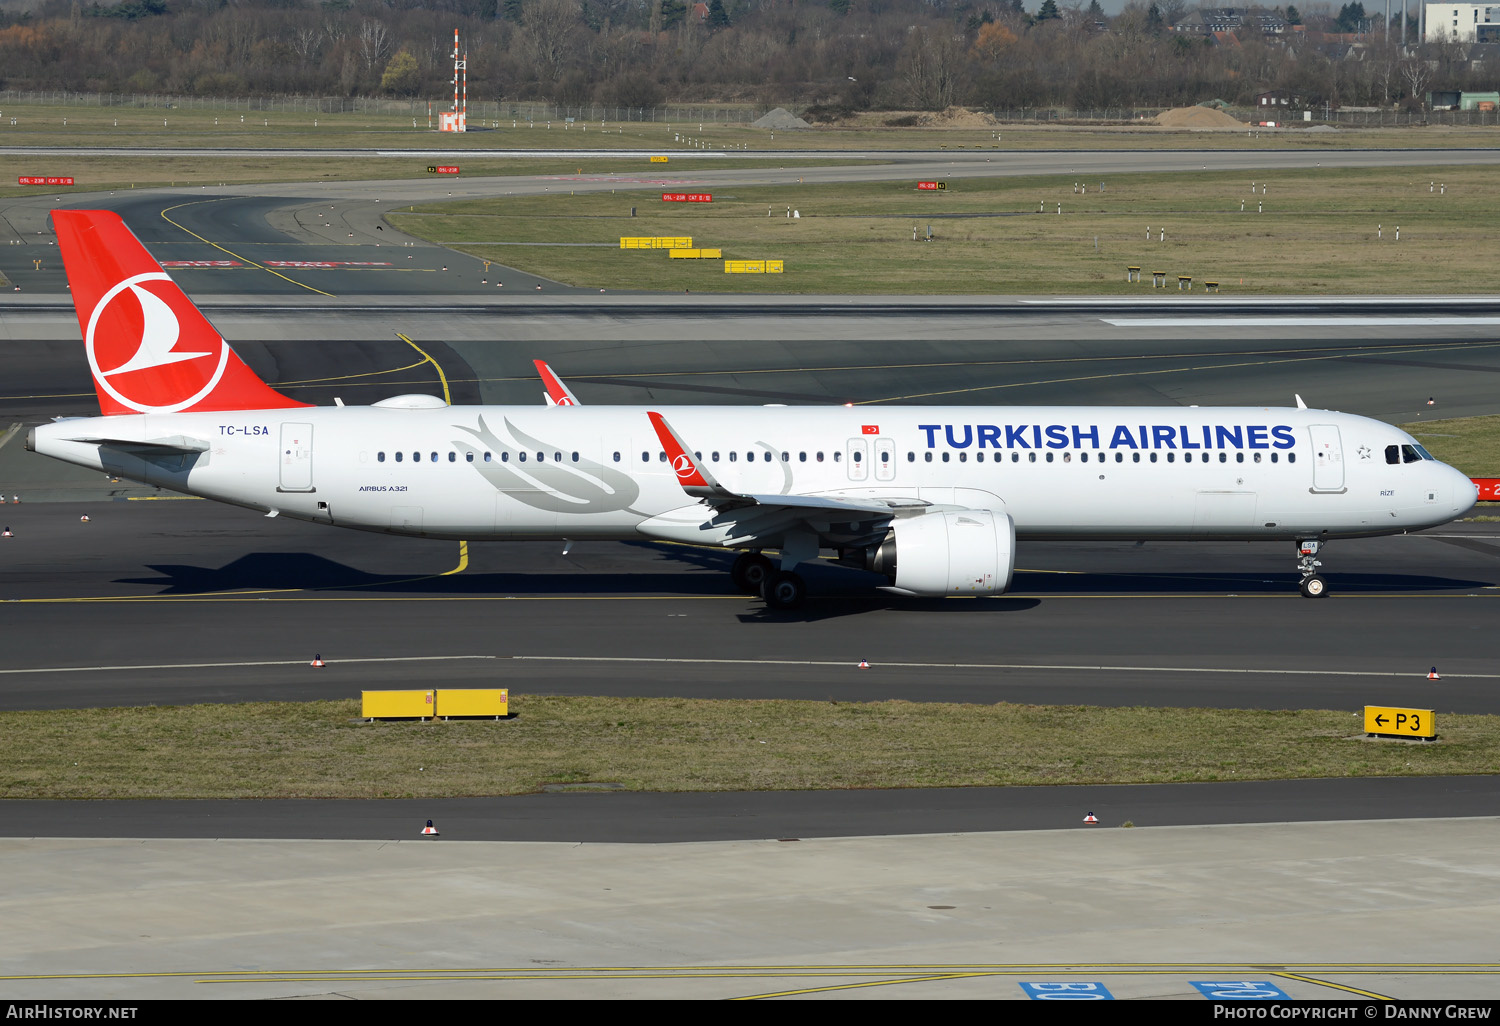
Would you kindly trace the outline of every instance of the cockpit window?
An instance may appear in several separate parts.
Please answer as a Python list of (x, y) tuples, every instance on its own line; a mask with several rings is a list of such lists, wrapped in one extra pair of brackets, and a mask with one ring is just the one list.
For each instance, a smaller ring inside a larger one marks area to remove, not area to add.
[(1403, 463), (1420, 462), (1423, 458), (1422, 454), (1418, 451), (1418, 446), (1407, 444), (1401, 446)]
[(1399, 465), (1401, 461), (1401, 446), (1394, 444), (1385, 447), (1385, 462), (1389, 465)]
[(1417, 444), (1413, 446), (1422, 459), (1432, 461), (1436, 461), (1436, 458), (1429, 453), (1422, 445)]

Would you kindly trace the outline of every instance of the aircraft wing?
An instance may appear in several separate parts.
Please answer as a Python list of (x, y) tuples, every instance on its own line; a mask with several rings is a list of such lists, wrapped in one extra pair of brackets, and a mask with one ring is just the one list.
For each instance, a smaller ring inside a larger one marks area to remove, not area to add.
[(545, 398), (549, 406), (576, 406), (581, 405), (575, 396), (544, 360), (534, 360), (533, 362), (546, 388)]
[[(851, 544), (854, 539), (883, 535), (891, 519), (925, 511), (928, 504), (914, 501), (798, 495), (739, 493), (726, 488), (698, 461), (660, 413), (647, 412), (685, 494), (699, 500), (700, 507), (689, 507), (652, 519), (641, 526), (642, 532), (679, 541), (737, 547), (760, 545), (774, 547), (789, 533), (811, 531), (832, 546)], [(708, 506), (713, 513), (705, 519), (700, 506)]]

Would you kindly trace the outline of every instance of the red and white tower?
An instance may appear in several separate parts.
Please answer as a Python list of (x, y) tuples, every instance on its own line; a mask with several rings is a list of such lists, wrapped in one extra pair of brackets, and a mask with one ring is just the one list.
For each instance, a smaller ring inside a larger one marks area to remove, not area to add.
[(439, 131), (454, 132), (465, 132), (467, 111), (467, 53), (461, 55), (459, 47), (459, 32), (455, 28), (453, 53), (454, 65), (453, 85), (454, 89), (453, 111), (439, 113)]

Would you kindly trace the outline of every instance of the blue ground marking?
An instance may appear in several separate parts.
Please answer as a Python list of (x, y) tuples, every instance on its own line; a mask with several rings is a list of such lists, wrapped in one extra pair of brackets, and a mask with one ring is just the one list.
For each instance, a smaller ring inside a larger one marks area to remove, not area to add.
[(1032, 1000), (1113, 1000), (1113, 997), (1102, 982), (1072, 981), (1029, 981), (1018, 983)]
[(1210, 1000), (1289, 1000), (1289, 996), (1276, 986), (1268, 981), (1190, 981), (1191, 985)]

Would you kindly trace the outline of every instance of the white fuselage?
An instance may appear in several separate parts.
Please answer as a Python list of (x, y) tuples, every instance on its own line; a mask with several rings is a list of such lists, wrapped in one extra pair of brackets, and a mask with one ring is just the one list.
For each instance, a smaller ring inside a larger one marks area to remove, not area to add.
[[(1010, 515), (1020, 538), (1138, 538), (1151, 536), (1283, 539), (1389, 534), (1443, 523), (1467, 511), (1477, 496), (1468, 478), (1423, 453), (1409, 435), (1380, 421), (1326, 411), (1278, 408), (933, 407), (715, 407), (665, 407), (678, 434), (724, 487), (734, 492), (912, 500), (941, 507), (989, 509)], [(306, 520), (394, 534), (469, 539), (679, 537), (655, 524), (688, 522), (698, 515), (667, 462), (643, 407), (406, 407), (377, 406), (81, 418), (38, 426), (28, 444), (42, 454), (179, 491)]]

